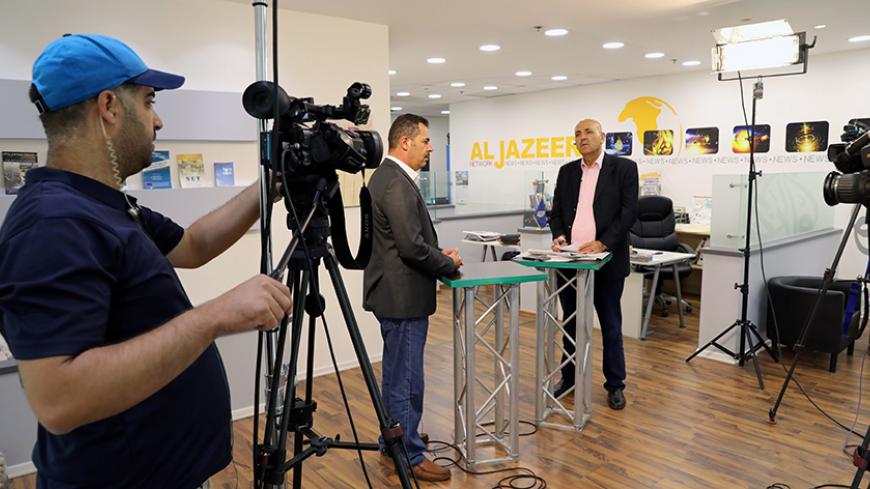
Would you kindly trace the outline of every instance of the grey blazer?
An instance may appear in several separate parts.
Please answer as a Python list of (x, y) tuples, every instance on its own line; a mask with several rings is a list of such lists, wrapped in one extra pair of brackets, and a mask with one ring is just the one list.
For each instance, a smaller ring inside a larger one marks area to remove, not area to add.
[(385, 159), (370, 178), (369, 188), (372, 198), (374, 233), (372, 255), (364, 274), (364, 307), (380, 318), (404, 319), (428, 316), (436, 311), (435, 289), (436, 277), (452, 274), (456, 269), (451, 258), (443, 254), (438, 246), (437, 235), (425, 204), (415, 183), (401, 167), (390, 159)]

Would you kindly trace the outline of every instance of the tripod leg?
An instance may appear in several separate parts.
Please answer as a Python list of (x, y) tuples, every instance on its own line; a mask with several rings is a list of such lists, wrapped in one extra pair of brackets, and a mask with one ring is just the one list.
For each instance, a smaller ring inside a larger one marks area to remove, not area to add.
[(800, 351), (803, 347), (809, 332), (809, 328), (816, 314), (821, 301), (821, 297), (826, 293), (836, 273), (837, 268), (860, 211), (862, 204), (855, 204), (849, 221), (844, 231), (832, 264), (830, 268), (826, 270), (822, 287), (815, 301), (812, 311), (803, 326), (798, 340), (794, 346), (794, 353), (790, 367), (784, 380), (774, 405), (769, 411), (769, 421), (772, 425), (775, 422), (776, 415), (784, 397), (787, 388), (794, 374)]
[[(348, 295), (335, 260), (331, 254), (327, 253), (324, 257), (324, 261), (336, 294), (342, 314), (345, 320), (349, 335), (355, 351), (360, 368), (375, 410), (382, 433), (387, 434), (394, 424), (387, 414), (369, 358), (356, 321)], [(391, 454), (403, 489), (411, 489), (411, 484), (401, 456), (404, 445), (400, 437), (398, 443), (391, 444)]]
[(754, 368), (759, 384), (759, 389), (764, 391), (764, 382), (761, 370), (760, 369), (759, 363), (756, 352), (751, 352), (751, 355)]
[(710, 346), (714, 346), (718, 348), (736, 359), (736, 354), (718, 344), (718, 340), (730, 332), (736, 327), (740, 325), (738, 322), (735, 322), (703, 346), (699, 348), (689, 356), (686, 360), (687, 364), (695, 357)]
[(867, 468), (867, 449), (870, 444), (870, 425), (860, 446), (856, 448), (853, 454), (853, 463), (858, 467), (854, 476), (851, 486), (852, 489), (858, 489)]
[(301, 334), (304, 311), (304, 300), (299, 299), (301, 292), (308, 289), (308, 271), (302, 271), (300, 280), (300, 270), (290, 269), (288, 276), (288, 283), (296, 298), (291, 326), (291, 360), (285, 386), (283, 405), (279, 408), (279, 382), (287, 335), (287, 318), (282, 322), (273, 369), (270, 394), (267, 404), (264, 443), (268, 451), (269, 462), (263, 473), (256, 475), (262, 478), (262, 487), (269, 489), (283, 488), (285, 477), (286, 444), (288, 420), (295, 392), (296, 362), (298, 358), (299, 339)]
[[(296, 298), (298, 305), (294, 312), (293, 331), (291, 338), (291, 354), (289, 362), (284, 406), (281, 416), (281, 428), (279, 432), (279, 451), (283, 452), (286, 445), (288, 425), (296, 398), (296, 380), (298, 369), (298, 362), (304, 316), (305, 295), (309, 289), (311, 275), (307, 269), (303, 271)], [(301, 488), (302, 474), (302, 464), (297, 464), (293, 470), (293, 487), (297, 489)], [(303, 435), (300, 429), (294, 433), (294, 456), (303, 450)], [(277, 361), (280, 365), (282, 358), (279, 357)]]
[(750, 339), (753, 335), (758, 343), (752, 345), (752, 349), (757, 350), (760, 348), (765, 350), (771, 357), (775, 362), (779, 362), (778, 356), (771, 346), (767, 346), (767, 341), (763, 338), (758, 330), (757, 326), (750, 322)]
[[(323, 312), (320, 307), (319, 287), (317, 273), (309, 275), (309, 290), (302, 290), (298, 300), (306, 301), (306, 307), (316, 307), (315, 311), (308, 310), (308, 343), (306, 355), (306, 372), (305, 403), (311, 403), (313, 396), (313, 380), (315, 345), (316, 331), (316, 318)], [(302, 429), (298, 429), (294, 434), (294, 456), (304, 451), (304, 443), (305, 435)], [(299, 464), (294, 468), (293, 479), (293, 489), (302, 489), (302, 470), (303, 464)], [(315, 260), (312, 264), (313, 270), (318, 270), (320, 260)]]

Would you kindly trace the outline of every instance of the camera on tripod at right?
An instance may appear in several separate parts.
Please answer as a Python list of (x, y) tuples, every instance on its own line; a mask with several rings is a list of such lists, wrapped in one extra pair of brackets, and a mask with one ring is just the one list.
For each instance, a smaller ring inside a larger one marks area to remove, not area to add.
[(823, 195), (825, 201), (830, 207), (841, 203), (853, 203), (865, 205), (870, 205), (870, 131), (870, 119), (851, 119), (848, 124), (844, 126), (844, 132), (841, 136), (842, 143), (830, 145), (828, 149), (828, 158), (839, 171), (834, 171), (828, 174), (823, 185)]

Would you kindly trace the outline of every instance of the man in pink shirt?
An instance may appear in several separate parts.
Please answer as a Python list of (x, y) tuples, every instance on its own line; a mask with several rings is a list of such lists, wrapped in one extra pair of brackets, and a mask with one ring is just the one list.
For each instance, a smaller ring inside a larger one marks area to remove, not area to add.
[[(570, 244), (579, 243), (581, 253), (595, 253), (605, 251), (612, 253), (612, 260), (595, 273), (594, 288), (594, 304), (601, 326), (603, 349), (603, 369), (609, 407), (622, 410), (626, 404), (624, 393), (625, 367), (621, 328), (622, 318), (620, 302), (625, 279), (630, 273), (628, 233), (636, 219), (638, 194), (638, 173), (636, 163), (629, 159), (606, 154), (603, 150), (605, 135), (598, 121), (587, 119), (579, 122), (575, 128), (575, 144), (583, 158), (564, 164), (560, 169), (555, 189), (550, 221), (554, 249)], [(554, 392), (559, 398), (574, 387), (574, 366), (570, 362), (562, 367), (562, 379)], [(560, 293), (564, 318), (576, 312), (576, 291), (572, 286)], [(565, 330), (572, 338), (576, 330), (576, 318), (566, 323)], [(569, 353), (574, 353), (574, 345), (566, 336), (563, 340), (564, 349)], [(560, 286), (565, 283), (560, 279)]]

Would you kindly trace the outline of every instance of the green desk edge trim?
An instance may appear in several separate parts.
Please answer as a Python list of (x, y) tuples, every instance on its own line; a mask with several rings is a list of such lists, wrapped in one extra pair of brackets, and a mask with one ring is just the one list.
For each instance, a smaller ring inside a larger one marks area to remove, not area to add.
[[(548, 279), (548, 275), (542, 272), (538, 273), (522, 270), (519, 274), (511, 276), (481, 278), (477, 279), (473, 278), (466, 278), (462, 276), (454, 277), (440, 277), (439, 280), (446, 285), (452, 288), (462, 288), (475, 287), (487, 285), (508, 285), (544, 281)], [(501, 263), (510, 263), (508, 262), (498, 262)]]
[(516, 263), (526, 266), (541, 269), (547, 269), (551, 268), (558, 269), (587, 269), (596, 271), (599, 270), (612, 259), (612, 254), (608, 254), (604, 259), (596, 262), (558, 262), (538, 261), (512, 260)]

